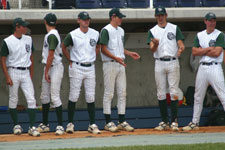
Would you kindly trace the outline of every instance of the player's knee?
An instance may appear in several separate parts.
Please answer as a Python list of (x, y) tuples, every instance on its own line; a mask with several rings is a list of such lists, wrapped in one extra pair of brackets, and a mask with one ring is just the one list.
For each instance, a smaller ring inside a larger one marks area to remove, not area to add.
[(91, 103), (95, 102), (95, 96), (92, 94), (86, 94), (86, 101), (87, 103)]
[(166, 93), (164, 94), (158, 94), (157, 96), (158, 100), (165, 100), (166, 98)]
[(35, 109), (36, 107), (36, 101), (34, 100), (30, 101), (27, 102), (29, 110), (30, 109)]
[(122, 91), (117, 93), (119, 98), (123, 99), (127, 99), (125, 97), (127, 96), (126, 91)]
[(73, 102), (77, 102), (79, 97), (79, 95), (77, 94), (70, 94), (69, 99), (70, 100)]
[(111, 101), (114, 95), (113, 93), (105, 93), (104, 96), (103, 100), (104, 98), (104, 101)]

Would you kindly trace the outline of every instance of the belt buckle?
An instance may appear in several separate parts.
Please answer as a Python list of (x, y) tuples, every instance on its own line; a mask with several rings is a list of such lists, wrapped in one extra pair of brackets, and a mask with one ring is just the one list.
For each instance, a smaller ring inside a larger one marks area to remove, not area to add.
[(92, 66), (92, 63), (76, 63), (79, 64), (81, 66), (88, 67)]
[(162, 57), (162, 59), (172, 59), (172, 57), (168, 56), (164, 56), (166, 57)]

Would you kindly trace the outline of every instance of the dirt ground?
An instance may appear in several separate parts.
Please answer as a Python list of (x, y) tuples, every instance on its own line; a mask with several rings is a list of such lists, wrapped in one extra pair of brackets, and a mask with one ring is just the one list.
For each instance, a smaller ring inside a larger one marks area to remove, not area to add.
[(22, 141), (37, 140), (41, 140), (60, 139), (79, 138), (85, 138), (104, 137), (109, 137), (125, 135), (140, 135), (153, 134), (151, 135), (158, 134), (171, 134), (178, 133), (183, 134), (202, 133), (224, 132), (225, 132), (225, 126), (209, 126), (207, 127), (200, 127), (200, 130), (190, 131), (181, 131), (175, 132), (170, 130), (166, 131), (157, 131), (153, 129), (137, 129), (133, 132), (121, 131), (114, 133), (102, 130), (101, 133), (101, 134), (96, 135), (89, 133), (86, 131), (76, 131), (72, 134), (68, 134), (66, 133), (60, 136), (56, 136), (54, 132), (45, 133), (41, 133), (41, 136), (39, 137), (34, 137), (30, 136), (26, 133), (20, 135), (6, 134), (0, 134), (0, 142), (7, 142)]

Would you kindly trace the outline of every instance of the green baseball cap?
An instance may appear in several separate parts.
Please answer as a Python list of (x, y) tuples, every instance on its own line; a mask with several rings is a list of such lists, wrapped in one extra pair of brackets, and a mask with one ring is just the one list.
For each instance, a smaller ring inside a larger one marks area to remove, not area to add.
[(160, 6), (155, 9), (155, 13), (156, 17), (158, 15), (163, 15), (167, 14), (166, 11), (166, 9), (164, 7)]
[(13, 25), (14, 29), (17, 25), (20, 25), (26, 27), (29, 25), (29, 22), (24, 21), (22, 18), (15, 18), (13, 21)]
[(56, 24), (57, 18), (55, 14), (51, 13), (47, 14), (44, 18), (44, 19), (47, 23), (47, 24), (51, 26), (55, 26)]
[(216, 15), (214, 13), (210, 12), (206, 14), (205, 17), (206, 20), (216, 19)]
[(126, 17), (127, 16), (121, 13), (119, 8), (114, 8), (110, 10), (109, 15), (110, 19), (112, 16), (116, 16), (120, 18)]
[(84, 11), (85, 12), (80, 12), (78, 16), (79, 19), (84, 20), (91, 19), (91, 18), (88, 13)]

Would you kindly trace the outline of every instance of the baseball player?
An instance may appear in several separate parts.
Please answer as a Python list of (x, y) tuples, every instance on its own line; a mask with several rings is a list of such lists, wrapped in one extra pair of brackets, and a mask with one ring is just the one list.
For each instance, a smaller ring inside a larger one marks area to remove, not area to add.
[(32, 53), (34, 49), (31, 37), (26, 35), (28, 22), (26, 22), (20, 18), (16, 18), (13, 22), (14, 33), (8, 37), (4, 39), (2, 43), (1, 54), (1, 61), (4, 74), (6, 78), (6, 82), (9, 86), (9, 111), (14, 124), (13, 133), (17, 135), (22, 134), (22, 127), (18, 124), (17, 111), (16, 107), (18, 103), (18, 90), (20, 86), (26, 98), (28, 107), (27, 111), (29, 116), (30, 122), (30, 126), (28, 131), (29, 135), (34, 136), (41, 136), (34, 125), (35, 121), (36, 101), (34, 95), (34, 90), (32, 81), (33, 71), (33, 58)]
[(158, 130), (165, 130), (169, 129), (169, 123), (167, 105), (166, 95), (167, 87), (167, 79), (168, 81), (169, 91), (171, 98), (171, 116), (172, 116), (171, 120), (172, 124), (171, 125), (172, 130), (177, 131), (178, 129), (177, 117), (178, 105), (178, 99), (183, 99), (183, 92), (179, 89), (180, 73), (180, 68), (178, 58), (184, 50), (184, 45), (183, 43), (184, 37), (179, 27), (176, 25), (167, 22), (167, 13), (165, 7), (157, 7), (155, 10), (155, 17), (157, 21), (157, 25), (150, 29), (148, 33), (148, 37), (147, 41), (150, 46), (150, 50), (153, 52), (153, 56), (155, 59), (155, 77), (157, 89), (157, 94), (162, 121), (155, 129)]
[[(110, 19), (110, 23), (103, 28), (101, 32), (100, 40), (101, 48), (101, 54), (103, 63), (104, 83), (104, 87), (103, 108), (106, 121), (105, 129), (112, 132), (116, 132), (118, 129), (123, 130), (130, 131), (134, 131), (134, 128), (128, 124), (125, 120), (126, 97), (126, 75), (125, 70), (126, 64), (124, 63), (125, 55), (131, 56), (135, 61), (141, 57), (135, 52), (128, 51), (124, 47), (124, 30), (120, 26), (122, 22), (122, 18), (127, 17), (123, 14), (122, 14), (118, 8), (114, 8), (110, 10), (109, 15)], [(111, 120), (111, 103), (114, 93), (114, 88), (116, 85), (118, 99), (117, 101), (117, 105), (119, 117), (118, 127)]]
[(225, 48), (224, 39), (224, 34), (220, 31), (216, 29), (215, 30), (216, 24), (216, 16), (214, 13), (210, 12), (205, 15), (204, 23), (206, 24), (206, 30), (204, 30), (198, 33), (197, 34), (194, 41), (194, 45), (192, 49), (192, 55), (197, 56), (201, 56), (199, 68), (197, 73), (195, 86), (194, 103), (194, 110), (193, 115), (192, 122), (189, 123), (188, 126), (183, 127), (184, 132), (185, 131), (192, 130), (197, 130), (199, 129), (199, 125), (200, 117), (202, 111), (204, 98), (205, 96), (206, 90), (210, 84), (216, 93), (222, 104), (225, 111), (225, 91), (224, 76), (222, 67), (221, 63), (223, 62), (223, 57), (224, 53), (223, 49)]
[[(70, 86), (70, 90), (68, 106), (68, 123), (66, 131), (68, 133), (74, 133), (74, 128), (73, 119), (76, 103), (78, 100), (82, 83), (84, 80), (85, 94), (85, 98), (87, 103), (87, 107), (89, 115), (89, 121), (88, 132), (95, 134), (100, 134), (98, 127), (95, 123), (95, 87), (96, 83), (95, 78), (95, 65), (94, 63), (96, 59), (96, 54), (100, 49), (100, 45), (98, 45), (99, 37), (99, 32), (89, 27), (90, 22), (91, 18), (87, 12), (80, 12), (77, 21), (80, 27), (74, 30), (67, 35), (62, 44), (63, 52), (69, 62), (69, 70)], [(66, 49), (71, 45), (70, 54)]]
[(42, 90), (41, 95), (42, 109), (43, 121), (44, 122), (39, 125), (38, 130), (41, 132), (49, 132), (48, 115), (50, 106), (50, 102), (52, 102), (53, 107), (55, 108), (58, 121), (58, 127), (57, 125), (55, 134), (57, 135), (61, 135), (65, 132), (64, 131), (62, 120), (62, 103), (60, 98), (60, 94), (61, 80), (62, 82), (64, 68), (62, 62), (62, 57), (61, 40), (58, 31), (56, 30), (56, 26), (57, 18), (55, 14), (49, 13), (44, 17), (44, 21), (47, 32), (48, 32), (45, 36), (43, 45), (42, 58), (43, 56), (42, 63), (45, 65), (44, 70), (42, 82)]

